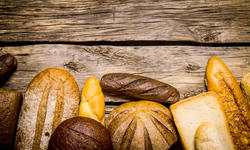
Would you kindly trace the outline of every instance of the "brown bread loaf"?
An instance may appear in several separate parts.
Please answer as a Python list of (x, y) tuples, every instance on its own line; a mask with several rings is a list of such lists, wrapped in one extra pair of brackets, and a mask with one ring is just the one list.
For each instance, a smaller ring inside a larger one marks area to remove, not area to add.
[(19, 112), (21, 104), (22, 98), (22, 94), (19, 92), (15, 90), (11, 90), (0, 88), (0, 149), (3, 150), (10, 150), (13, 148), (14, 144), (15, 134), (18, 117)]
[(177, 140), (177, 134), (175, 129), (173, 120), (170, 112), (167, 108), (160, 104), (155, 102), (149, 101), (140, 101), (136, 102), (131, 102), (123, 104), (114, 109), (110, 114), (107, 119), (106, 123), (107, 127), (110, 132), (112, 143), (114, 150), (126, 150), (130, 149), (137, 150), (147, 150), (151, 149), (156, 150), (166, 150), (170, 148)]
[(215, 57), (211, 57), (208, 61), (206, 72), (206, 82), (208, 90), (209, 91), (214, 91), (219, 95), (220, 99), (222, 102), (224, 110), (233, 139), (235, 145), (236, 145), (237, 149), (241, 149), (243, 150), (250, 149), (250, 108), (245, 97), (236, 80), (230, 71), (227, 67), (219, 58)]
[(75, 117), (64, 121), (57, 127), (51, 138), (49, 142), (49, 150), (102, 150), (111, 150), (112, 148), (110, 137), (108, 130), (101, 124), (95, 120), (85, 117)]
[(103, 76), (100, 82), (102, 88), (104, 92), (115, 95), (119, 95), (122, 94), (141, 99), (157, 101), (157, 102), (168, 103), (172, 104), (178, 101), (180, 96), (178, 90), (172, 86), (168, 84), (159, 81), (146, 77), (125, 73), (110, 73), (112, 74), (107, 74)]
[(6, 81), (9, 76), (16, 70), (17, 64), (17, 60), (10, 54), (6, 54), (1, 56), (0, 57), (0, 84), (1, 84), (5, 81)]
[(24, 99), (19, 118), (16, 139), (15, 145), (15, 149), (20, 150), (47, 150), (49, 140), (51, 135), (58, 125), (64, 120), (72, 117), (77, 116), (78, 112), (79, 102), (79, 91), (78, 86), (74, 79), (72, 75), (66, 71), (60, 69), (54, 68), (50, 68), (43, 71), (36, 76), (34, 78), (30, 83), (25, 93)]

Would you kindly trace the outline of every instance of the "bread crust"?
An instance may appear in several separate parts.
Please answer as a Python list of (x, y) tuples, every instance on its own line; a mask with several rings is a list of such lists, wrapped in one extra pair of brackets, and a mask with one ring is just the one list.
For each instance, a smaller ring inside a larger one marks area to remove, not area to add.
[(171, 145), (177, 141), (177, 135), (171, 113), (167, 108), (160, 104), (155, 102), (149, 101), (139, 101), (137, 102), (129, 102), (121, 105), (111, 112), (106, 122), (107, 127), (110, 132), (112, 142), (114, 150), (124, 150), (131, 149), (136, 150), (151, 149), (158, 150), (169, 149)]
[[(175, 124), (179, 132), (180, 139), (185, 139), (185, 135), (182, 134), (181, 129), (179, 126), (180, 125), (176, 122), (179, 122), (179, 119), (175, 118), (175, 114), (177, 114), (176, 110), (183, 104), (186, 103), (191, 102), (196, 99), (197, 101), (200, 97), (201, 98), (205, 96), (206, 96), (210, 97), (209, 96), (213, 97), (217, 99), (219, 99), (219, 97), (215, 92), (211, 91), (208, 92), (202, 93), (193, 97), (188, 98), (180, 101), (176, 103), (171, 105), (170, 108), (170, 110), (173, 116)], [(229, 136), (229, 140), (230, 140), (232, 144), (233, 142), (233, 140), (229, 133), (230, 133), (230, 132), (227, 122), (225, 122), (225, 126), (224, 126)], [(186, 142), (185, 142), (182, 140), (182, 142), (181, 142), (184, 149), (186, 150), (190, 149)], [(218, 103), (219, 109), (223, 111), (224, 110), (222, 104), (222, 102), (218, 100), (216, 102)], [(226, 118), (224, 111), (223, 113), (222, 111), (224, 118)], [(235, 149), (235, 147), (232, 148)]]
[(208, 91), (215, 91), (219, 96), (222, 102), (224, 110), (225, 113), (228, 121), (229, 126), (233, 139), (235, 145), (236, 145), (237, 149), (250, 149), (250, 109), (246, 99), (245, 99), (244, 95), (239, 86), (236, 80), (230, 71), (227, 67), (219, 58), (215, 57), (211, 57), (208, 61), (206, 72), (206, 82)]
[(105, 115), (104, 117), (105, 109), (105, 105), (104, 96), (101, 89), (99, 81), (95, 78), (93, 77), (89, 77), (91, 78), (88, 78), (83, 88), (82, 87), (81, 100), (79, 111), (79, 116), (84, 117), (88, 117), (93, 119), (99, 122), (103, 125), (105, 126)]
[(47, 150), (49, 138), (55, 129), (63, 120), (76, 116), (78, 112), (79, 98), (79, 91), (78, 86), (74, 79), (72, 75), (66, 71), (60, 69), (54, 68), (49, 68), (36, 75), (30, 83), (25, 93), (23, 103), (20, 114), (19, 119), (16, 138), (15, 149), (20, 150), (24, 149), (27, 150)]
[(0, 88), (0, 149), (3, 150), (9, 150), (13, 149), (15, 137), (15, 134), (17, 123), (19, 113), (22, 100), (22, 94), (19, 92), (15, 90), (12, 90)]

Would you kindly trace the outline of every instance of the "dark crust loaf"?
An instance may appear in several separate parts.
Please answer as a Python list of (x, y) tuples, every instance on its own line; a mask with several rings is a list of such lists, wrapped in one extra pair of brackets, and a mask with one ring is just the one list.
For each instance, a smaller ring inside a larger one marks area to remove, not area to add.
[(147, 150), (151, 149), (158, 150), (166, 150), (170, 148), (177, 140), (177, 133), (174, 124), (172, 116), (170, 112), (167, 108), (160, 104), (155, 102), (149, 101), (138, 101), (134, 102), (129, 102), (121, 105), (115, 108), (110, 114), (107, 119), (106, 123), (107, 127), (110, 132), (112, 143), (114, 150), (126, 150), (130, 149), (137, 150)]
[(11, 90), (0, 88), (0, 149), (3, 150), (8, 150), (12, 149), (14, 145), (14, 141), (16, 128), (19, 112), (22, 100), (22, 94), (19, 92), (15, 90)]
[(102, 125), (98, 122), (92, 119), (84, 117), (75, 117), (64, 121), (57, 127), (51, 138), (49, 142), (49, 150), (58, 150), (56, 149), (65, 150), (109, 150), (112, 148), (111, 143), (110, 136), (108, 130)]
[(0, 82), (1, 84), (5, 81), (7, 80), (8, 76), (10, 76), (12, 72), (13, 73), (16, 69), (17, 65), (17, 61), (14, 56), (13, 56), (10, 54), (7, 54), (0, 56)]
[(125, 95), (141, 99), (157, 101), (158, 102), (167, 103), (172, 104), (178, 101), (180, 97), (180, 95), (177, 89), (170, 85), (150, 78), (126, 73), (111, 73), (103, 76), (100, 82), (103, 91), (112, 95)]

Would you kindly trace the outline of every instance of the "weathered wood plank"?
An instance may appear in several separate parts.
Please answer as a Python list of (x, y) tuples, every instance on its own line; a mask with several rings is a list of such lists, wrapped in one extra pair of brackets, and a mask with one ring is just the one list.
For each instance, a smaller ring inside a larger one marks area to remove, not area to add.
[(144, 0), (140, 1), (132, 0), (121, 1), (115, 0), (55, 0), (51, 1), (33, 0), (11, 0), (13, 1), (0, 0), (0, 42), (33, 41), (75, 42), (98, 41), (118, 41), (151, 40), (176, 41), (190, 41), (206, 43), (215, 42), (221, 43), (230, 42), (250, 42), (250, 0), (212, 0), (208, 1), (204, 0), (178, 0), (180, 1), (172, 0), (165, 1), (153, 0)]
[[(207, 61), (210, 56), (217, 56), (222, 59), (239, 81), (241, 79), (242, 75), (250, 71), (250, 47), (210, 47), (188, 46), (155, 46), (143, 47), (139, 46), (133, 47), (99, 46), (60, 45), (29, 45), (31, 46), (11, 47), (0, 47), (0, 54), (7, 53), (13, 54), (18, 59), (18, 66), (17, 70), (5, 84), (4, 87), (8, 88), (17, 89), (24, 93), (28, 84), (37, 73), (49, 67), (56, 67), (64, 69), (70, 72), (75, 78), (80, 88), (81, 89), (88, 77), (93, 76), (99, 79), (106, 73), (117, 72), (124, 72), (142, 75), (156, 79), (170, 84), (176, 87), (180, 91), (181, 99), (198, 94), (207, 90), (205, 89), (204, 80), (205, 70)], [(129, 100), (105, 95), (105, 100), (109, 106), (123, 103)], [(110, 106), (107, 113), (113, 109), (113, 106)]]

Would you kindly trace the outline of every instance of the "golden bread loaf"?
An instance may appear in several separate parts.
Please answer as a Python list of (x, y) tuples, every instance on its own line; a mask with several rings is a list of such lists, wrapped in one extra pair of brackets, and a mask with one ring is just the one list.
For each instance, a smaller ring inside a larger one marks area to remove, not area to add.
[[(195, 150), (195, 135), (199, 126), (206, 122), (210, 122), (214, 124), (215, 127), (219, 133), (217, 134), (222, 137), (223, 143), (223, 147), (228, 150), (235, 150), (234, 145), (230, 133), (226, 117), (224, 113), (223, 108), (218, 96), (215, 92), (206, 92), (193, 97), (188, 98), (171, 105), (170, 107), (174, 120), (176, 126), (181, 139), (181, 141), (185, 150)], [(197, 135), (201, 138), (200, 134), (207, 134), (205, 133), (199, 133), (203, 131), (198, 131)], [(214, 133), (209, 133), (209, 136), (216, 134)], [(205, 144), (198, 141), (199, 144)], [(213, 138), (219, 138), (218, 136)]]
[(236, 145), (237, 149), (241, 149), (243, 150), (250, 149), (250, 108), (246, 99), (236, 80), (230, 71), (227, 67), (219, 58), (215, 57), (211, 57), (208, 61), (207, 67), (206, 70), (206, 82), (208, 91), (214, 91), (218, 94), (223, 105), (224, 111), (226, 115), (231, 133), (233, 138), (234, 144)]
[(104, 108), (105, 110), (105, 105), (104, 96), (101, 89), (99, 81), (95, 78), (93, 77), (89, 77), (91, 78), (88, 78), (82, 90), (81, 97), (81, 101), (79, 111), (79, 116), (84, 117), (88, 117), (93, 119), (99, 122), (103, 125), (105, 125), (104, 121), (105, 119), (104, 112), (105, 114)]
[(78, 86), (74, 79), (72, 75), (66, 71), (60, 69), (54, 68), (49, 68), (36, 75), (27, 88), (24, 98), (19, 118), (16, 139), (15, 145), (15, 149), (20, 150), (47, 150), (48, 146), (49, 139), (53, 132), (60, 123), (65, 120), (72, 117), (77, 116), (78, 112), (79, 102), (79, 91)]
[(126, 150), (130, 149), (137, 150), (147, 150), (151, 149), (156, 150), (166, 150), (170, 148), (177, 140), (177, 135), (172, 118), (170, 111), (162, 105), (158, 103), (150, 101), (139, 101), (135, 102), (129, 102), (121, 105), (115, 108), (110, 114), (107, 119), (106, 123), (107, 127), (110, 132), (112, 143), (114, 150)]

